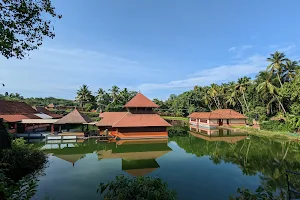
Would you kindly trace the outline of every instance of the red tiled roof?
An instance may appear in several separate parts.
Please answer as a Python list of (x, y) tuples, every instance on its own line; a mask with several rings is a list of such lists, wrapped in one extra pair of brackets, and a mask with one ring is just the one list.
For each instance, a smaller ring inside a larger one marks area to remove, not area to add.
[(4, 122), (18, 122), (23, 120), (21, 119), (30, 119), (24, 115), (0, 115), (0, 118), (3, 118)]
[(25, 114), (37, 114), (37, 111), (35, 110), (29, 105), (23, 102), (10, 101), (0, 100), (0, 115), (9, 115), (16, 114), (20, 115)]
[(126, 112), (103, 112), (105, 113), (101, 113), (101, 117), (102, 119), (95, 125), (98, 126), (112, 126), (119, 121), (123, 117), (128, 113)]
[(55, 124), (76, 124), (89, 123), (93, 121), (87, 116), (81, 113), (76, 109), (74, 109), (74, 110), (65, 116), (58, 120)]
[(139, 127), (160, 126), (171, 126), (170, 124), (158, 115), (156, 114), (132, 114), (128, 112), (107, 112), (103, 113), (103, 119), (102, 119), (95, 125), (98, 126), (103, 126), (122, 127)]
[(246, 119), (247, 117), (238, 112), (235, 111), (231, 109), (220, 109), (210, 112), (195, 112), (189, 115), (188, 117), (192, 118), (205, 119)]
[(126, 115), (113, 125), (113, 127), (145, 127), (158, 126), (162, 126), (166, 127), (171, 126), (170, 124), (158, 115), (156, 114), (133, 114), (129, 113)]
[(61, 115), (57, 114), (50, 111), (44, 107), (40, 106), (35, 106), (33, 107), (37, 112), (42, 113), (43, 113), (50, 116), (55, 119), (58, 119), (64, 117)]
[(125, 105), (124, 107), (126, 108), (135, 107), (145, 107), (154, 108), (158, 108), (159, 106), (149, 99), (142, 94), (140, 93), (139, 93), (134, 97), (126, 104)]

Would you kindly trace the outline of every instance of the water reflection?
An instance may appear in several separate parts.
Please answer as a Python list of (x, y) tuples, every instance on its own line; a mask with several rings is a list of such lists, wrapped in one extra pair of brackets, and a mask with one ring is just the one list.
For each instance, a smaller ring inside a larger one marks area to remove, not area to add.
[(245, 133), (238, 132), (234, 132), (230, 130), (224, 129), (207, 129), (200, 127), (190, 125), (190, 130), (192, 131), (189, 133), (195, 137), (208, 141), (222, 141), (230, 143), (235, 143), (242, 140), (247, 139), (247, 134)]
[[(190, 135), (183, 137), (174, 137), (160, 140), (128, 141), (123, 140), (109, 143), (99, 142), (95, 140), (59, 141), (51, 144), (44, 142), (38, 144), (51, 154), (49, 168), (46, 169), (46, 176), (41, 178), (38, 195), (42, 198), (46, 190), (57, 199), (61, 197), (76, 199), (82, 199), (81, 193), (87, 195), (91, 199), (97, 198), (95, 192), (99, 183), (112, 180), (116, 175), (123, 174), (127, 176), (157, 176), (167, 181), (170, 187), (177, 190), (180, 199), (199, 199), (198, 197), (208, 197), (205, 199), (227, 199), (229, 195), (234, 194), (238, 187), (244, 186), (253, 190), (260, 186), (269, 187), (275, 192), (286, 190), (285, 170), (300, 171), (300, 145), (296, 142), (276, 140), (271, 138), (262, 138), (225, 130), (214, 130), (200, 129), (196, 127), (190, 127), (192, 131)], [(79, 191), (72, 194), (71, 196), (70, 191)]]
[(122, 159), (122, 170), (134, 176), (143, 176), (155, 170), (160, 167), (156, 160), (158, 158), (166, 154), (172, 150), (168, 145), (168, 139), (159, 139), (157, 140), (140, 140), (120, 141), (112, 143), (98, 143), (97, 140), (90, 140), (88, 141), (80, 140), (75, 143), (70, 143), (70, 141), (67, 141), (56, 144), (53, 144), (53, 142), (46, 144), (43, 148), (49, 153), (56, 157), (71, 163), (75, 167), (76, 162), (85, 157), (86, 154), (92, 153), (96, 153), (98, 157), (98, 160), (107, 159), (113, 159), (117, 158)]

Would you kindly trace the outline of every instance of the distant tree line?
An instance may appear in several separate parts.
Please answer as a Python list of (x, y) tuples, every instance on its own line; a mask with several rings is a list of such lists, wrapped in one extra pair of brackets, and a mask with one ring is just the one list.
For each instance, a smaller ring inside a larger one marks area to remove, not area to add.
[(231, 82), (219, 84), (212, 84), (209, 86), (195, 86), (193, 90), (188, 91), (178, 95), (171, 94), (169, 98), (165, 101), (154, 99), (154, 102), (161, 106), (157, 111), (162, 115), (185, 116), (195, 111), (209, 111), (217, 109), (233, 109), (246, 115), (253, 118), (257, 117), (262, 120), (265, 120), (270, 117), (275, 116), (293, 115), (300, 116), (300, 70), (299, 63), (286, 58), (284, 54), (279, 52), (276, 52), (266, 59), (269, 63), (265, 71), (259, 72), (254, 80), (248, 77), (239, 78), (236, 82)]
[(82, 85), (78, 91), (77, 89), (77, 94), (76, 101), (87, 111), (89, 111), (93, 109), (97, 109), (100, 111), (122, 111), (125, 104), (137, 94), (137, 92), (135, 91), (130, 91), (126, 88), (122, 89), (114, 85), (112, 88), (107, 91), (101, 88), (100, 87), (94, 96), (91, 90), (90, 91), (87, 85)]

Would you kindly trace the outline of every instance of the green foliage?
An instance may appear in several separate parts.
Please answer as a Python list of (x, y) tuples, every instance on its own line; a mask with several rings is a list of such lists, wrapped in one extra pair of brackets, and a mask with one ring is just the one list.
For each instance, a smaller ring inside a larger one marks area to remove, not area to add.
[(86, 112), (90, 112), (93, 108), (94, 107), (93, 104), (89, 103), (88, 103), (84, 105), (84, 109)]
[(228, 199), (233, 200), (284, 200), (286, 199), (286, 195), (282, 192), (280, 192), (279, 196), (274, 196), (273, 192), (270, 191), (263, 188), (264, 187), (260, 187), (254, 192), (253, 192), (248, 189), (240, 188), (239, 187), (237, 191), (239, 195), (239, 196), (236, 197), (232, 196)]
[(288, 126), (285, 122), (277, 121), (266, 121), (268, 122), (264, 122), (260, 124), (260, 128), (263, 130), (276, 131), (288, 131), (290, 130)]
[(3, 119), (0, 119), (0, 152), (2, 148), (3, 149), (10, 149), (11, 147), (11, 139), (3, 122)]
[(45, 36), (52, 38), (56, 37), (55, 36), (53, 27), (50, 18), (61, 18), (61, 15), (56, 15), (55, 9), (52, 5), (50, 0), (31, 0), (21, 1), (10, 0), (6, 0), (0, 2), (0, 30), (0, 47), (1, 54), (7, 58), (15, 57), (21, 59), (25, 56), (27, 52), (38, 48), (42, 43)]
[(42, 169), (47, 161), (47, 155), (41, 150), (37, 148), (32, 144), (26, 144), (24, 140), (20, 138), (15, 140), (12, 143), (12, 149), (4, 149), (0, 151), (0, 163), (5, 163), (5, 168), (1, 168), (1, 166), (0, 165), (0, 170), (6, 170), (5, 172), (7, 177), (15, 181), (17, 181), (21, 179), (27, 175), (35, 172)]
[(107, 183), (101, 183), (97, 192), (101, 194), (105, 193), (104, 200), (129, 200), (127, 199), (134, 200), (158, 200), (156, 199), (165, 200), (172, 200), (177, 198), (176, 191), (168, 189), (167, 183), (158, 178), (143, 177), (139, 177), (131, 179), (127, 178), (123, 176), (117, 176), (115, 181), (111, 181)]
[(168, 130), (168, 134), (170, 137), (175, 136), (187, 136), (189, 132), (189, 128), (188, 127), (180, 126), (171, 126), (173, 127), (169, 127)]

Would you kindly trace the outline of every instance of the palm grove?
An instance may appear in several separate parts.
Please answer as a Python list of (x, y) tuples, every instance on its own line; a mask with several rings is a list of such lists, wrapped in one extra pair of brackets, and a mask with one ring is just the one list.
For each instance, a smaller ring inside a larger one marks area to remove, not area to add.
[(267, 60), (269, 64), (265, 71), (259, 72), (254, 80), (252, 80), (248, 77), (239, 78), (236, 82), (231, 82), (201, 87), (196, 85), (193, 90), (185, 92), (177, 96), (173, 94), (165, 101), (161, 101), (155, 98), (155, 101), (160, 107), (159, 113), (163, 115), (186, 116), (195, 111), (210, 111), (216, 109), (223, 109), (230, 108), (245, 114), (251, 120), (255, 118), (261, 121), (267, 120), (271, 117), (276, 116), (286, 119), (290, 124), (289, 129), (295, 129), (300, 127), (300, 122), (299, 118), (300, 114), (300, 70), (299, 63), (286, 58), (285, 54), (278, 52), (273, 53)]

